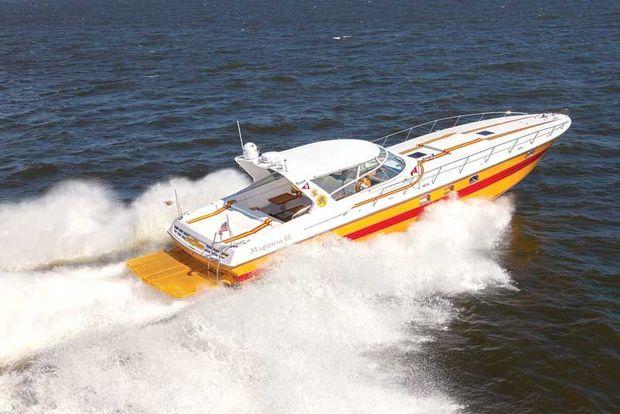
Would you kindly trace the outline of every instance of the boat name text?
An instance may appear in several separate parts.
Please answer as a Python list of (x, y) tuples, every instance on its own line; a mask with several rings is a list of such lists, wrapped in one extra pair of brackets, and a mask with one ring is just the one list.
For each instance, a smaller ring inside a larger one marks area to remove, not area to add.
[(283, 238), (269, 242), (261, 246), (253, 247), (250, 249), (251, 254), (259, 253), (264, 251), (269, 250), (275, 247), (278, 247), (287, 243), (291, 241), (292, 237), (289, 233), (288, 235), (283, 236)]

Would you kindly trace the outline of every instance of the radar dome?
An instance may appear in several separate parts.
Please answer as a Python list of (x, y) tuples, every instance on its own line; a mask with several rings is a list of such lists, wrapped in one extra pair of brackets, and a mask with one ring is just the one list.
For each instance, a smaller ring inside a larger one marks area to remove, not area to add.
[(257, 145), (251, 142), (249, 142), (243, 145), (243, 156), (246, 160), (253, 161), (259, 158), (259, 151)]

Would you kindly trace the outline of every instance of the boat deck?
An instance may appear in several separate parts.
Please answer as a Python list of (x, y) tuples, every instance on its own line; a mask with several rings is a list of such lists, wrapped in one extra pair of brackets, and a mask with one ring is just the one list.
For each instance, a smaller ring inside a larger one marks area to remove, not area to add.
[[(486, 162), (492, 155), (506, 151), (510, 153), (517, 144), (522, 145), (528, 141), (531, 146), (537, 139), (547, 139), (557, 130), (562, 130), (569, 122), (567, 116), (556, 114), (515, 114), (505, 113), (502, 117), (490, 118), (462, 124), (457, 123), (470, 115), (439, 120), (454, 124), (452, 125), (436, 121), (419, 125), (381, 138), (372, 142), (385, 146), (390, 144), (389, 149), (404, 156), (418, 158), (424, 163), (426, 172), (463, 160), (467, 164), (475, 155), (484, 154)], [(425, 128), (427, 133), (416, 136), (416, 132), (422, 132)], [(481, 114), (472, 114), (476, 116)]]
[(128, 261), (127, 265), (133, 273), (158, 290), (176, 298), (184, 298), (218, 286), (218, 280), (214, 272), (191, 257), (180, 248), (175, 246), (171, 250), (154, 252), (145, 256), (134, 258)]

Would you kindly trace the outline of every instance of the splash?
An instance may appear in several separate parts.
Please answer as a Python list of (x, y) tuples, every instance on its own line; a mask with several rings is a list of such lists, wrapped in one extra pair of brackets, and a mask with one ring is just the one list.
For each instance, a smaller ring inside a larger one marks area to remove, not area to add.
[[(0, 359), (14, 361), (0, 368), (0, 411), (27, 412), (298, 412), (456, 412), (462, 407), (435, 386), (430, 372), (403, 356), (421, 351), (421, 345), (433, 340), (431, 330), (445, 328), (456, 314), (448, 298), (453, 295), (480, 291), (491, 286), (510, 286), (510, 278), (495, 259), (495, 251), (509, 225), (512, 212), (510, 200), (503, 199), (496, 202), (451, 200), (428, 208), (423, 218), (406, 233), (380, 236), (365, 243), (333, 238), (316, 243), (293, 246), (277, 256), (263, 278), (238, 290), (214, 290), (188, 302), (171, 302), (128, 276), (121, 262), (84, 266), (62, 266), (50, 270), (2, 274), (0, 289), (17, 292), (13, 300), (2, 302), (0, 324), (9, 339), (0, 351)], [(133, 214), (129, 220), (135, 239), (155, 240), (156, 226), (140, 225)], [(160, 199), (156, 186), (127, 208), (134, 209)]]
[(90, 260), (112, 254), (118, 254), (147, 245), (161, 244), (166, 241), (166, 231), (175, 215), (175, 210), (162, 208), (161, 198), (169, 198), (176, 188), (184, 209), (193, 209), (223, 196), (247, 184), (245, 177), (233, 170), (222, 170), (196, 181), (178, 178), (154, 185), (132, 203), (128, 205), (121, 203), (113, 192), (99, 182), (72, 181), (60, 184), (42, 197), (11, 204), (0, 205), (0, 222), (4, 223), (0, 231), (0, 271), (15, 271), (32, 269), (61, 262)]
[(174, 302), (163, 300), (157, 295), (141, 288), (126, 272), (124, 262), (103, 265), (59, 267), (52, 270), (36, 272), (0, 273), (0, 289), (7, 293), (0, 302), (0, 330), (5, 334), (0, 345), (0, 366), (34, 355), (41, 351), (74, 338), (86, 332), (92, 332), (119, 326), (133, 327), (160, 318), (172, 315), (184, 306), (184, 302)]

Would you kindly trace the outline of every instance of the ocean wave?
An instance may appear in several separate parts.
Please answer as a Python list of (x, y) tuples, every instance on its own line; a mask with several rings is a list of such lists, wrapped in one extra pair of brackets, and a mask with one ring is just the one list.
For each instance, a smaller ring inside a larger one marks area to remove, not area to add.
[(55, 165), (51, 163), (44, 163), (37, 163), (27, 164), (23, 166), (14, 174), (11, 176), (18, 178), (31, 178), (43, 176), (50, 176), (59, 172), (59, 168)]
[(542, 63), (534, 61), (511, 61), (509, 62), (495, 62), (487, 63), (479, 65), (479, 69), (480, 68), (486, 71), (490, 71), (492, 72), (496, 71), (519, 72), (529, 71), (538, 72), (544, 69), (544, 65)]

